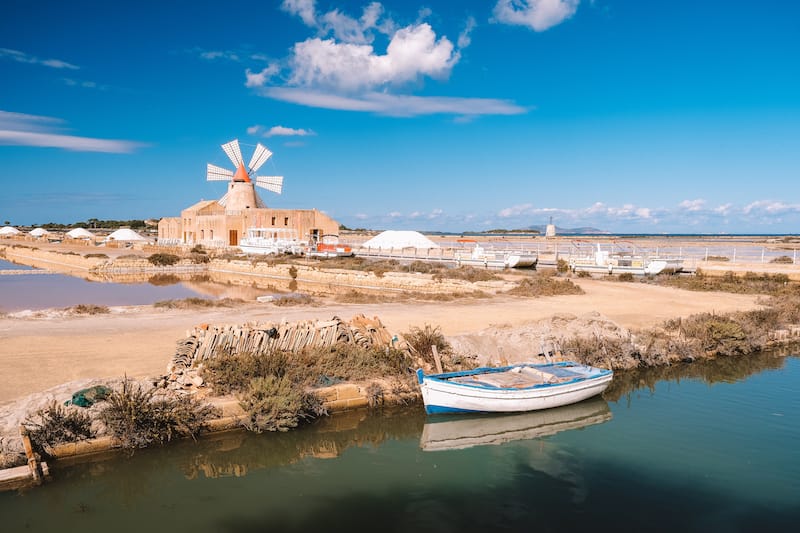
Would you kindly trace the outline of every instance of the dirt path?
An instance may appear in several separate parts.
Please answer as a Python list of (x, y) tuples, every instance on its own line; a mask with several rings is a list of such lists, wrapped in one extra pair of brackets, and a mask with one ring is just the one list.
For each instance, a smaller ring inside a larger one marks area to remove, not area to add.
[(479, 331), (489, 326), (506, 324), (515, 326), (561, 313), (581, 315), (595, 310), (629, 330), (652, 326), (667, 319), (708, 311), (725, 312), (756, 307), (757, 297), (719, 293), (699, 293), (635, 283), (622, 283), (581, 279), (576, 281), (587, 293), (579, 296), (560, 296), (534, 299), (503, 297), (442, 303), (328, 304), (316, 307), (279, 308), (269, 304), (249, 304), (233, 309), (191, 310), (161, 310), (148, 306), (120, 309), (108, 315), (38, 319), (1, 318), (0, 326), (0, 403), (78, 379), (122, 376), (141, 377), (161, 375), (174, 350), (175, 344), (192, 326), (203, 323), (279, 322), (283, 320), (326, 319), (336, 316), (348, 319), (357, 314), (379, 317), (390, 330), (401, 333), (413, 326), (438, 325), (447, 336)]

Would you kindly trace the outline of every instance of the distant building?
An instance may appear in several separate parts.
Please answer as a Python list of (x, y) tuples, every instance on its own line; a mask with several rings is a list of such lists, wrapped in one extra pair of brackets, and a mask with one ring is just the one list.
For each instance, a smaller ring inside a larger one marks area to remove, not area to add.
[(266, 206), (256, 192), (252, 181), (234, 178), (230, 181), (227, 194), (220, 200), (201, 201), (181, 211), (181, 217), (165, 217), (158, 222), (158, 239), (161, 244), (200, 244), (211, 247), (237, 246), (242, 238), (246, 236), (248, 228), (287, 228), (296, 230), (298, 238), (316, 242), (323, 235), (338, 234), (339, 223), (325, 214), (315, 209), (273, 209)]

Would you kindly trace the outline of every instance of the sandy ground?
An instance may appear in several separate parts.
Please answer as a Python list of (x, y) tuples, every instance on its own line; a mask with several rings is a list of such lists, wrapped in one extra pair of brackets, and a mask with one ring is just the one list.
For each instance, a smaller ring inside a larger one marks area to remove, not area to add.
[(235, 309), (191, 310), (163, 310), (145, 306), (114, 309), (114, 313), (105, 315), (43, 318), (0, 318), (0, 404), (74, 380), (120, 376), (143, 377), (162, 375), (176, 344), (192, 326), (203, 323), (229, 323), (294, 321), (308, 319), (329, 319), (335, 315), (347, 320), (356, 315), (377, 316), (391, 331), (401, 333), (413, 326), (438, 325), (445, 335), (460, 335), (499, 325), (519, 326), (560, 313), (579, 315), (595, 311), (625, 328), (634, 330), (655, 325), (667, 319), (703, 312), (725, 312), (756, 307), (758, 297), (723, 293), (699, 293), (636, 283), (619, 283), (586, 279), (577, 279), (586, 294), (575, 296), (560, 296), (534, 299), (503, 297), (442, 303), (336, 304), (308, 307), (284, 308), (268, 304), (247, 304)]

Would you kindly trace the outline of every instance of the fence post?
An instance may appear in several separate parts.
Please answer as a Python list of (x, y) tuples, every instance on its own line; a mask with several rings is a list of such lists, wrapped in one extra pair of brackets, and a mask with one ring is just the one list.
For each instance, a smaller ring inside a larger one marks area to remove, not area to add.
[(735, 263), (736, 261), (736, 249), (734, 246), (733, 252), (733, 256), (732, 263)]
[(762, 247), (761, 262), (764, 263), (765, 259), (765, 249), (766, 248)]

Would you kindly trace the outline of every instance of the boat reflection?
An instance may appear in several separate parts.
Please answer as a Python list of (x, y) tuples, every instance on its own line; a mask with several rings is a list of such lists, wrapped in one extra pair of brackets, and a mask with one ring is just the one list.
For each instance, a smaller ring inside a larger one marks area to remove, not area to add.
[(556, 434), (562, 431), (577, 429), (605, 422), (613, 417), (607, 402), (599, 396), (573, 405), (518, 414), (465, 416), (464, 414), (430, 417), (424, 426), (420, 443), (420, 447), (425, 451), (453, 450), (488, 445), (498, 445), (517, 440), (528, 440)]

